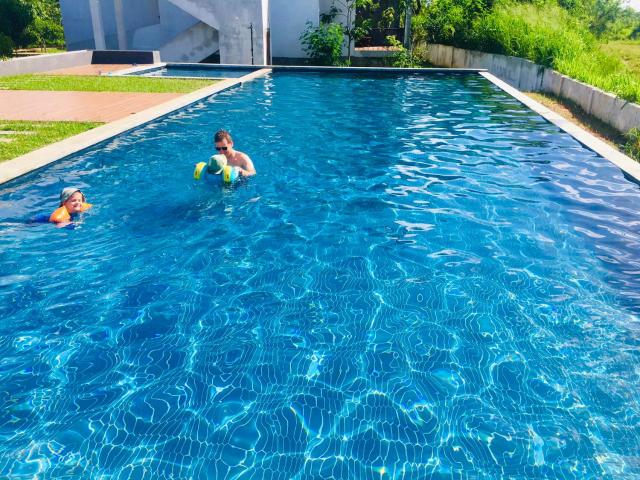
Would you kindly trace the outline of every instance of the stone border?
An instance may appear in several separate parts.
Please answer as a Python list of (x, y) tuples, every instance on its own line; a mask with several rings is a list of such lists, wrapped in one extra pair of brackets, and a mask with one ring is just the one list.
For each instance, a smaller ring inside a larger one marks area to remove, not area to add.
[(69, 155), (73, 154), (150, 122), (212, 95), (270, 73), (271, 69), (262, 69), (239, 78), (221, 80), (212, 85), (184, 95), (157, 106), (101, 126), (31, 152), (19, 157), (0, 163), (0, 185), (48, 165)]
[(348, 67), (316, 66), (274, 66), (269, 67), (274, 71), (288, 71), (311, 72), (336, 72), (348, 74), (354, 72), (365, 72), (391, 74), (414, 73), (436, 73), (459, 74), (480, 73), (486, 71), (486, 69), (480, 68), (406, 68), (384, 67)]
[(482, 68), (406, 68), (384, 67), (345, 67), (323, 66), (310, 66), (268, 65), (247, 65), (217, 64), (209, 66), (204, 64), (192, 63), (185, 63), (167, 62), (152, 65), (135, 67), (128, 69), (110, 73), (110, 75), (126, 75), (147, 70), (151, 71), (161, 68), (174, 66), (201, 69), (209, 69), (213, 71), (220, 69), (269, 69), (273, 71), (293, 71), (316, 72), (338, 72), (350, 74), (357, 72), (390, 73), (400, 74), (403, 73), (458, 73), (465, 74), (482, 72), (487, 70)]
[[(164, 62), (157, 62), (151, 65), (138, 66), (110, 73), (111, 76), (125, 76), (143, 72), (150, 72), (167, 67), (183, 67), (186, 69), (209, 70), (213, 71), (220, 70), (246, 70), (250, 73), (262, 69), (270, 69), (273, 67), (268, 65), (264, 66), (232, 65), (234, 64), (210, 64), (188, 63)], [(199, 78), (197, 77), (193, 77), (171, 76), (171, 78)]]
[(522, 58), (463, 49), (441, 44), (431, 44), (429, 48), (429, 59), (433, 64), (445, 67), (473, 67), (484, 68), (519, 90), (532, 91), (542, 91), (573, 102), (580, 106), (586, 113), (595, 117), (624, 134), (632, 128), (640, 128), (640, 105), (619, 98), (600, 89), (571, 78)]
[(498, 78), (489, 72), (481, 72), (482, 76), (529, 108), (573, 137), (579, 142), (585, 146), (613, 163), (617, 166), (624, 172), (635, 179), (636, 181), (640, 181), (640, 164), (578, 126), (549, 109)]
[(126, 76), (131, 74), (148, 70), (152, 70), (164, 68), (167, 64), (163, 62), (159, 62), (161, 63), (156, 63), (150, 66), (151, 65), (136, 66), (124, 69), (106, 73), (105, 76)]

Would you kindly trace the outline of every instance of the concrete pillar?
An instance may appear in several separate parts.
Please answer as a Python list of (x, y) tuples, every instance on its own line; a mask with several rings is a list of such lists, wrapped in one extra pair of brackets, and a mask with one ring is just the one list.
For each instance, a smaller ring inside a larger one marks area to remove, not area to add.
[(271, 60), (270, 55), (270, 38), (269, 11), (269, 0), (262, 0), (261, 4), (262, 8), (262, 47), (260, 57), (260, 64), (265, 65), (269, 64)]
[(117, 31), (118, 45), (119, 50), (127, 50), (127, 37), (126, 30), (123, 13), (123, 4), (122, 0), (114, 0), (114, 8), (116, 24)]
[(101, 9), (100, 0), (89, 0), (93, 30), (94, 40), (96, 50), (106, 50), (106, 43)]

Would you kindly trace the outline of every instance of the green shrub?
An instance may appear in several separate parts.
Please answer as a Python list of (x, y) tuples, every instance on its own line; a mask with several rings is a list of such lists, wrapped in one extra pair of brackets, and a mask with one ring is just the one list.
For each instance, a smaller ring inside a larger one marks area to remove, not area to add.
[(474, 20), (485, 14), (489, 4), (484, 0), (432, 0), (428, 8), (423, 10), (420, 14), (414, 16), (412, 20), (412, 33), (416, 42), (425, 41), (429, 43), (437, 43), (450, 44), (462, 47), (472, 48), (468, 43), (468, 38)]
[(394, 36), (387, 36), (387, 43), (396, 49), (394, 54), (390, 59), (390, 66), (398, 68), (418, 68), (422, 66), (420, 59), (413, 55), (413, 53), (406, 49), (400, 41)]
[(1, 33), (0, 34), (0, 59), (7, 58), (11, 57), (13, 53), (13, 43), (11, 39), (7, 36)]
[(303, 49), (315, 62), (321, 65), (339, 65), (342, 63), (343, 27), (337, 23), (320, 24), (319, 26), (314, 26), (311, 22), (307, 22), (305, 30), (300, 37)]

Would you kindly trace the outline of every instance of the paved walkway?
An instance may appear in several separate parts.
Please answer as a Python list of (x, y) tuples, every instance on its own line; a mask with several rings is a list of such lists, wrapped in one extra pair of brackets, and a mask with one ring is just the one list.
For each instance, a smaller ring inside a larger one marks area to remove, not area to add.
[(82, 121), (111, 122), (184, 95), (180, 93), (132, 93), (98, 92), (42, 91), (0, 90), (0, 120), (55, 121)]
[(142, 65), (128, 64), (92, 64), (90, 65), (86, 65), (55, 70), (48, 71), (42, 73), (48, 75), (100, 75), (108, 73), (131, 68), (135, 66), (141, 67), (146, 66), (150, 67), (154, 65), (140, 64)]
[[(42, 91), (0, 90), (0, 120), (51, 121), (78, 121), (111, 122), (160, 104), (183, 95), (179, 93), (98, 92)], [(95, 64), (49, 71), (43, 73), (49, 75), (100, 75), (111, 72), (130, 68), (135, 65), (123, 64)]]

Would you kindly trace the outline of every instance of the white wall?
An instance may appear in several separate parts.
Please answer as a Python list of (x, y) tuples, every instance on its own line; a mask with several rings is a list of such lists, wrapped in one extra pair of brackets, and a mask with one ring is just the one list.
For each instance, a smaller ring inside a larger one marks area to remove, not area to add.
[[(135, 49), (140, 48), (158, 50), (177, 36), (195, 27), (199, 20), (218, 30), (221, 63), (251, 63), (251, 35), (248, 24), (254, 24), (253, 38), (254, 64), (261, 64), (267, 61), (266, 35), (268, 27), (271, 35), (271, 57), (285, 57), (298, 58), (305, 57), (299, 37), (303, 32), (307, 21), (318, 24), (320, 12), (329, 8), (331, 4), (329, 0), (122, 0), (128, 47)], [(88, 0), (60, 0), (67, 43), (70, 50), (94, 47), (93, 32)], [(100, 0), (107, 49), (118, 49), (117, 33), (113, 0)]]
[(270, 0), (271, 43), (272, 53), (272, 57), (280, 57), (301, 58), (306, 57), (301, 45), (300, 36), (303, 32), (307, 21), (311, 21), (314, 25), (318, 25), (319, 17), (319, 4), (318, 0), (297, 0), (294, 2), (290, 0)]
[[(93, 33), (89, 2), (85, 0), (60, 0), (62, 19), (68, 50), (74, 50), (86, 48), (93, 49), (94, 45)], [(132, 40), (133, 34), (136, 29), (146, 26), (155, 24), (159, 22), (158, 0), (123, 0), (125, 26), (129, 45)], [(107, 48), (117, 49), (117, 33), (113, 0), (100, 0), (101, 9), (103, 20), (105, 35), (107, 42)]]
[(176, 34), (192, 27), (199, 21), (181, 9), (166, 0), (158, 0), (160, 23), (167, 26), (171, 30), (176, 32)]
[(191, 15), (219, 31), (220, 63), (241, 64), (251, 63), (252, 59), (251, 53), (252, 47), (250, 25), (253, 25), (253, 60), (257, 65), (266, 63), (265, 22), (263, 13), (268, 11), (268, 0), (235, 0), (231, 2), (227, 0), (169, 0), (173, 3)]

